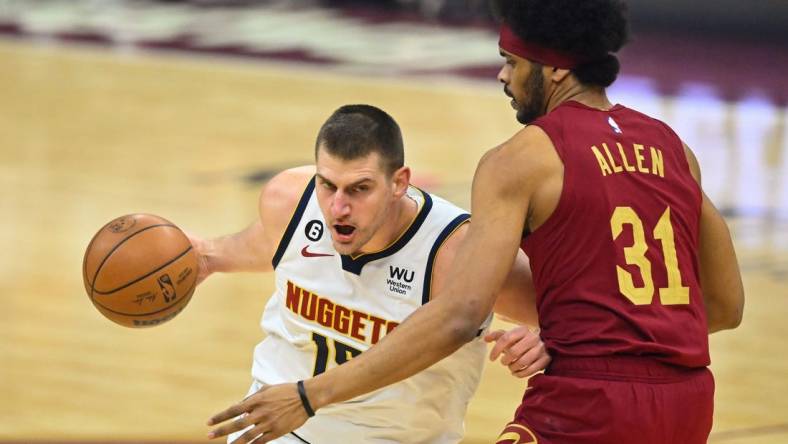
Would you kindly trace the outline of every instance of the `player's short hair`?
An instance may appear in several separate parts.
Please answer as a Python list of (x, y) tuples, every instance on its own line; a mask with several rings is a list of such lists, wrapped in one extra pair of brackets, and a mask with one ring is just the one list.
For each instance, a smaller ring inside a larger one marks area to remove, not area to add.
[(629, 34), (627, 14), (627, 7), (623, 0), (494, 0), (494, 9), (499, 18), (510, 27), (516, 36), (523, 40), (572, 55), (585, 61), (571, 70), (582, 84), (603, 87), (610, 86), (616, 79), (620, 69), (618, 58), (614, 54), (627, 42)]
[(389, 175), (404, 165), (404, 147), (400, 128), (394, 119), (384, 111), (374, 106), (362, 104), (355, 104), (342, 106), (335, 111), (322, 126), (318, 134), (315, 147), (315, 157), (321, 145), (329, 154), (345, 160), (352, 160), (367, 156), (374, 151), (380, 155), (385, 172)]

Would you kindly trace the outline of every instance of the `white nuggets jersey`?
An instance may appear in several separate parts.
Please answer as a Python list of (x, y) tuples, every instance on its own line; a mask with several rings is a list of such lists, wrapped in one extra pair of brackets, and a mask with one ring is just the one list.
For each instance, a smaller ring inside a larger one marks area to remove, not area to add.
[[(419, 211), (414, 221), (394, 243), (382, 251), (353, 257), (340, 255), (334, 249), (314, 192), (314, 179), (306, 189), (274, 257), (276, 290), (265, 308), (261, 324), (267, 336), (256, 348), (252, 373), (257, 383), (273, 384), (306, 379), (345, 362), (372, 346), (430, 298), (431, 271), (438, 248), (449, 235), (470, 217), (466, 212), (444, 200), (411, 187), (407, 194), (419, 204)], [(315, 416), (283, 441), (317, 444), (346, 443), (457, 443), (463, 438), (464, 430), (463, 421), (468, 403), (477, 388), (483, 367), (486, 348), (484, 342), (478, 337), (454, 354), (417, 375), (368, 395), (320, 409)]]

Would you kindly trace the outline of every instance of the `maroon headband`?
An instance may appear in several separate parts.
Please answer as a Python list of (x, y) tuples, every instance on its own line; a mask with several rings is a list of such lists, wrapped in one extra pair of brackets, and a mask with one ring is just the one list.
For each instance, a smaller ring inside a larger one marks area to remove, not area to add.
[(533, 43), (524, 41), (514, 34), (510, 27), (503, 23), (500, 29), (499, 47), (508, 52), (523, 58), (548, 66), (565, 69), (572, 69), (582, 63), (582, 59), (563, 52), (552, 49)]

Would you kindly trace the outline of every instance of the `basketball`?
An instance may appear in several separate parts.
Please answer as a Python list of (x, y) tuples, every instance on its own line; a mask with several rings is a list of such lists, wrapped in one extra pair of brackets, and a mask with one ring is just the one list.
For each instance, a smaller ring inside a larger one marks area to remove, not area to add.
[(187, 305), (195, 289), (197, 273), (197, 256), (187, 236), (177, 227), (166, 219), (151, 214), (130, 214), (112, 220), (97, 232), (87, 247), (83, 261), (83, 278), (86, 291), (92, 303), (107, 319), (124, 326), (136, 328), (156, 326), (173, 319)]

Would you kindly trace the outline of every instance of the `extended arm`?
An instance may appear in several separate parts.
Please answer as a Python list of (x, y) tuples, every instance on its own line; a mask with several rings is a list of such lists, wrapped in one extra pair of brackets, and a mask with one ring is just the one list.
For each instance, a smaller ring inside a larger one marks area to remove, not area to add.
[(189, 237), (197, 252), (200, 263), (198, 277), (198, 282), (215, 272), (239, 272), (256, 271), (263, 272), (272, 270), (272, 258), (302, 192), (314, 173), (314, 167), (304, 167), (284, 171), (273, 178), (262, 188), (258, 203), (259, 218), (242, 231), (212, 239), (202, 239), (189, 233)]
[(202, 239), (190, 233), (189, 237), (198, 254), (199, 265), (198, 284), (215, 272), (266, 271), (270, 271), (271, 267), (270, 261), (271, 257), (263, 227), (260, 220), (256, 220), (247, 228), (239, 232), (212, 239)]

